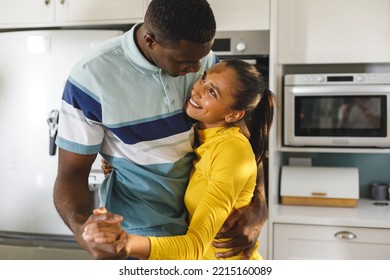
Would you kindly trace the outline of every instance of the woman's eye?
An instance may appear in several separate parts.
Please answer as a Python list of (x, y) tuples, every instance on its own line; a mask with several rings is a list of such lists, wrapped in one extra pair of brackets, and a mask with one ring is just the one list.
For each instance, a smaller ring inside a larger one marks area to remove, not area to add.
[(216, 94), (213, 88), (211, 88), (210, 87), (209, 92), (213, 97), (216, 97)]
[(207, 81), (206, 80), (205, 75), (202, 74), (200, 77), (200, 80), (203, 82)]

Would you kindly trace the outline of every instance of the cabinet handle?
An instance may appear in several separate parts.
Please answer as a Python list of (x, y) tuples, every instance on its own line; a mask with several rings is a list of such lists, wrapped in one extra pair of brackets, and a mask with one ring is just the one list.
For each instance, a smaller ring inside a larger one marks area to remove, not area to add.
[(347, 231), (339, 231), (341, 232), (337, 232), (334, 236), (339, 239), (355, 239), (357, 237), (354, 233)]
[(59, 1), (61, 5), (62, 3), (62, 6), (65, 2), (65, 0), (60, 0), (61, 1)]
[(45, 4), (46, 6), (50, 4), (51, 0), (45, 0)]

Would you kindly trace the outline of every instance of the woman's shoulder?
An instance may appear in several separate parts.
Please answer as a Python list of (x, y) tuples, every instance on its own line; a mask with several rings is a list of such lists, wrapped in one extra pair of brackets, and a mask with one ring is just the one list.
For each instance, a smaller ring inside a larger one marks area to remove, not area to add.
[(220, 152), (228, 153), (233, 154), (240, 154), (242, 157), (246, 154), (252, 155), (253, 154), (251, 146), (248, 138), (240, 132), (238, 127), (233, 127), (225, 130), (220, 136), (216, 144), (216, 146)]
[(244, 134), (240, 132), (240, 128), (238, 127), (229, 127), (231, 128), (227, 128), (225, 132), (225, 140), (228, 142), (233, 142), (237, 143), (237, 145), (241, 143), (241, 144), (246, 145), (250, 145), (249, 140)]

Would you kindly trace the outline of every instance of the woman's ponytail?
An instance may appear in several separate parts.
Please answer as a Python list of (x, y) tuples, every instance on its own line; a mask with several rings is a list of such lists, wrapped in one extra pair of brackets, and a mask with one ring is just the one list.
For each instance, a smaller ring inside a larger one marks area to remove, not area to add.
[(222, 61), (229, 67), (232, 67), (235, 71), (238, 84), (234, 104), (232, 105), (232, 109), (239, 110), (244, 110), (246, 113), (244, 118), (251, 137), (249, 139), (258, 164), (264, 159), (268, 146), (268, 139), (270, 130), (274, 115), (276, 100), (275, 95), (270, 90), (266, 88), (263, 75), (257, 70), (255, 66), (241, 60), (236, 60), (226, 60)]
[(259, 163), (265, 158), (266, 152), (268, 148), (268, 144), (269, 134), (273, 119), (275, 108), (275, 96), (269, 89), (265, 88), (257, 105), (247, 118), (246, 121), (247, 126), (250, 133), (250, 142), (254, 153), (256, 158), (257, 163)]

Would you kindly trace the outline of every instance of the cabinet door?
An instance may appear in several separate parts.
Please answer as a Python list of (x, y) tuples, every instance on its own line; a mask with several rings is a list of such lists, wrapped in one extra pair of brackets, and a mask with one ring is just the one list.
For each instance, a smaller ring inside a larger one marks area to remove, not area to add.
[(377, 229), (369, 228), (347, 227), (320, 226), (306, 225), (278, 224), (274, 224), (274, 259), (326, 260), (334, 259), (336, 260), (379, 259), (390, 260), (390, 229)]
[(26, 26), (30, 24), (33, 25), (37, 23), (45, 23), (54, 21), (54, 0), (0, 0), (0, 26), (5, 28), (9, 27), (13, 27)]
[(56, 0), (56, 23), (73, 23), (78, 22), (86, 24), (87, 23), (130, 23), (142, 21), (146, 10), (147, 2), (146, 0)]
[(242, 0), (238, 1), (234, 0), (208, 0), (214, 12), (217, 24), (217, 30), (220, 31), (247, 30), (269, 30), (270, 6), (269, 0)]
[(342, 0), (278, 0), (278, 41), (279, 63), (284, 64), (325, 63), (373, 63), (390, 62), (390, 0)]

